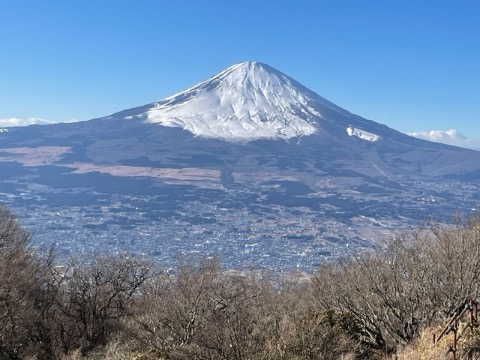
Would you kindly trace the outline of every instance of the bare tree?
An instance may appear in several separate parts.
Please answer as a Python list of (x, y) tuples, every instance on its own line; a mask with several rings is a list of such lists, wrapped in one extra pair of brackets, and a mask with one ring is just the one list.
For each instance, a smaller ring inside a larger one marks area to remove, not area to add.
[(15, 359), (22, 357), (30, 342), (28, 330), (29, 323), (34, 314), (32, 297), (34, 288), (36, 266), (28, 248), (30, 236), (21, 226), (17, 219), (11, 211), (0, 205), (0, 323), (0, 358)]
[(393, 352), (398, 345), (408, 343), (418, 336), (421, 327), (430, 325), (443, 317), (449, 317), (452, 311), (468, 298), (477, 296), (480, 277), (480, 251), (479, 224), (470, 222), (451, 227), (436, 225), (407, 234), (397, 235), (381, 254), (371, 254), (322, 266), (314, 276), (314, 286), (318, 303), (324, 308), (338, 312), (351, 314), (362, 326), (366, 342), (388, 353)]
[(140, 296), (142, 286), (148, 278), (150, 267), (148, 263), (132, 258), (122, 256), (117, 258), (101, 257), (95, 257), (89, 264), (83, 265), (79, 264), (77, 260), (72, 260), (68, 273), (64, 275), (68, 277), (60, 289), (58, 304), (61, 313), (59, 335), (65, 353), (81, 347), (82, 352), (87, 352), (98, 346), (105, 346), (110, 339), (111, 335), (119, 331), (121, 319), (129, 314), (130, 307), (136, 296)]
[(179, 260), (178, 273), (173, 275), (166, 273), (159, 274), (151, 285), (143, 294), (142, 298), (138, 301), (133, 319), (127, 322), (127, 328), (130, 335), (145, 346), (162, 356), (174, 357), (176, 353), (180, 358), (184, 352), (195, 346), (194, 339), (198, 332), (204, 328), (204, 314), (207, 308), (208, 298), (214, 284), (218, 279), (220, 272), (220, 267), (218, 259), (204, 259), (198, 262), (181, 258)]
[(220, 280), (212, 289), (209, 295), (205, 313), (204, 328), (194, 340), (200, 350), (196, 351), (206, 359), (230, 359), (235, 360), (259, 358), (263, 352), (268, 339), (275, 336), (271, 330), (275, 325), (275, 320), (271, 305), (272, 298), (268, 286), (259, 280), (247, 274), (239, 276), (223, 275)]

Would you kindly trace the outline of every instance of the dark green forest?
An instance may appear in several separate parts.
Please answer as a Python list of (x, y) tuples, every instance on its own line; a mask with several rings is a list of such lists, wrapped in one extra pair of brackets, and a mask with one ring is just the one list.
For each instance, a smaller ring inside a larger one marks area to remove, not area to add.
[[(311, 359), (450, 359), (453, 352), (447, 353), (450, 339), (447, 335), (434, 347), (431, 336), (439, 333), (462, 303), (477, 298), (480, 281), (480, 216), (455, 220), (453, 225), (429, 224), (414, 231), (391, 235), (376, 252), (324, 264), (312, 275), (296, 273), (274, 274), (262, 271), (227, 271), (221, 268), (220, 258), (200, 258), (178, 257), (177, 268), (168, 270), (146, 259), (128, 255), (75, 258), (58, 261), (54, 247), (42, 253), (34, 252), (31, 245), (31, 237), (9, 209), (0, 206), (0, 359), (210, 359), (254, 360)], [(455, 353), (457, 359), (475, 359), (480, 339), (477, 328), (466, 329)]]

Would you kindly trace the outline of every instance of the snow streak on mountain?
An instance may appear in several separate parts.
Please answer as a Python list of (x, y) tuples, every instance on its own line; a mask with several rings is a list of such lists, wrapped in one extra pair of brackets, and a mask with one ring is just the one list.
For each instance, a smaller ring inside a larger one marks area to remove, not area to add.
[(374, 142), (378, 140), (379, 140), (379, 136), (375, 134), (355, 128), (351, 126), (349, 126), (346, 130), (349, 136), (355, 136), (359, 138), (370, 142)]
[(349, 113), (306, 88), (291, 78), (268, 65), (257, 62), (241, 62), (184, 91), (155, 103), (142, 117), (146, 116), (148, 122), (170, 127), (180, 127), (198, 136), (240, 142), (262, 139), (285, 139), (310, 135), (317, 132), (319, 121), (323, 119), (322, 109), (326, 109), (346, 115)]

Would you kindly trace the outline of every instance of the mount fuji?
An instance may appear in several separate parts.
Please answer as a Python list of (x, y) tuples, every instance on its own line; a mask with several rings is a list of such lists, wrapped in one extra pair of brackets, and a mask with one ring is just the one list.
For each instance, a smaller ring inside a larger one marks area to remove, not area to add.
[(35, 244), (42, 247), (56, 241), (60, 254), (129, 251), (148, 255), (168, 264), (180, 253), (220, 254), (228, 268), (250, 266), (280, 270), (303, 269), (312, 270), (324, 259), (371, 249), (380, 240), (395, 231), (408, 229), (431, 217), (446, 222), (455, 211), (470, 215), (480, 202), (480, 152), (417, 139), (342, 109), (274, 68), (258, 62), (242, 62), (232, 66), (182, 92), (156, 102), (84, 122), (19, 127), (0, 132), (0, 200), (18, 212), (25, 225), (34, 231)]
[(240, 62), (186, 90), (155, 103), (113, 115), (113, 117), (128, 119), (136, 118), (148, 123), (157, 124), (169, 127), (179, 127), (197, 136), (234, 142), (245, 142), (263, 139), (275, 140), (296, 138), (312, 135), (319, 132), (328, 132), (328, 125), (341, 125), (343, 135), (355, 136), (368, 141), (378, 141), (379, 136), (354, 127), (350, 123), (356, 123), (360, 126), (373, 127), (373, 123), (354, 115), (330, 102), (302, 85), (293, 79), (268, 65), (257, 62)]
[(316, 133), (315, 119), (322, 117), (318, 110), (325, 107), (335, 108), (335, 106), (290, 78), (265, 64), (245, 62), (234, 65), (203, 82), (180, 93), (156, 103), (147, 113), (148, 121), (166, 126), (180, 127), (196, 135), (208, 138), (215, 138), (233, 141), (249, 141), (259, 139), (288, 139), (293, 137), (306, 136)]

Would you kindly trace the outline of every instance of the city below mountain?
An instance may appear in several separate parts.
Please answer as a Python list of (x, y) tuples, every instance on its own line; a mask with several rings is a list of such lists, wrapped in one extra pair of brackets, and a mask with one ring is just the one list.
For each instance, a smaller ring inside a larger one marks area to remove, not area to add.
[(254, 268), (287, 271), (295, 269), (310, 272), (326, 259), (355, 254), (372, 249), (395, 232), (416, 227), (431, 218), (447, 222), (455, 212), (470, 215), (479, 203), (480, 169), (480, 152), (417, 139), (351, 113), (328, 101), (272, 67), (258, 62), (241, 62), (182, 92), (157, 102), (88, 121), (67, 124), (37, 125), (0, 130), (0, 201), (13, 209), (32, 232), (35, 246), (44, 247), (55, 243), (61, 256), (127, 252), (149, 256), (168, 267), (178, 254), (219, 255), (227, 269)]

